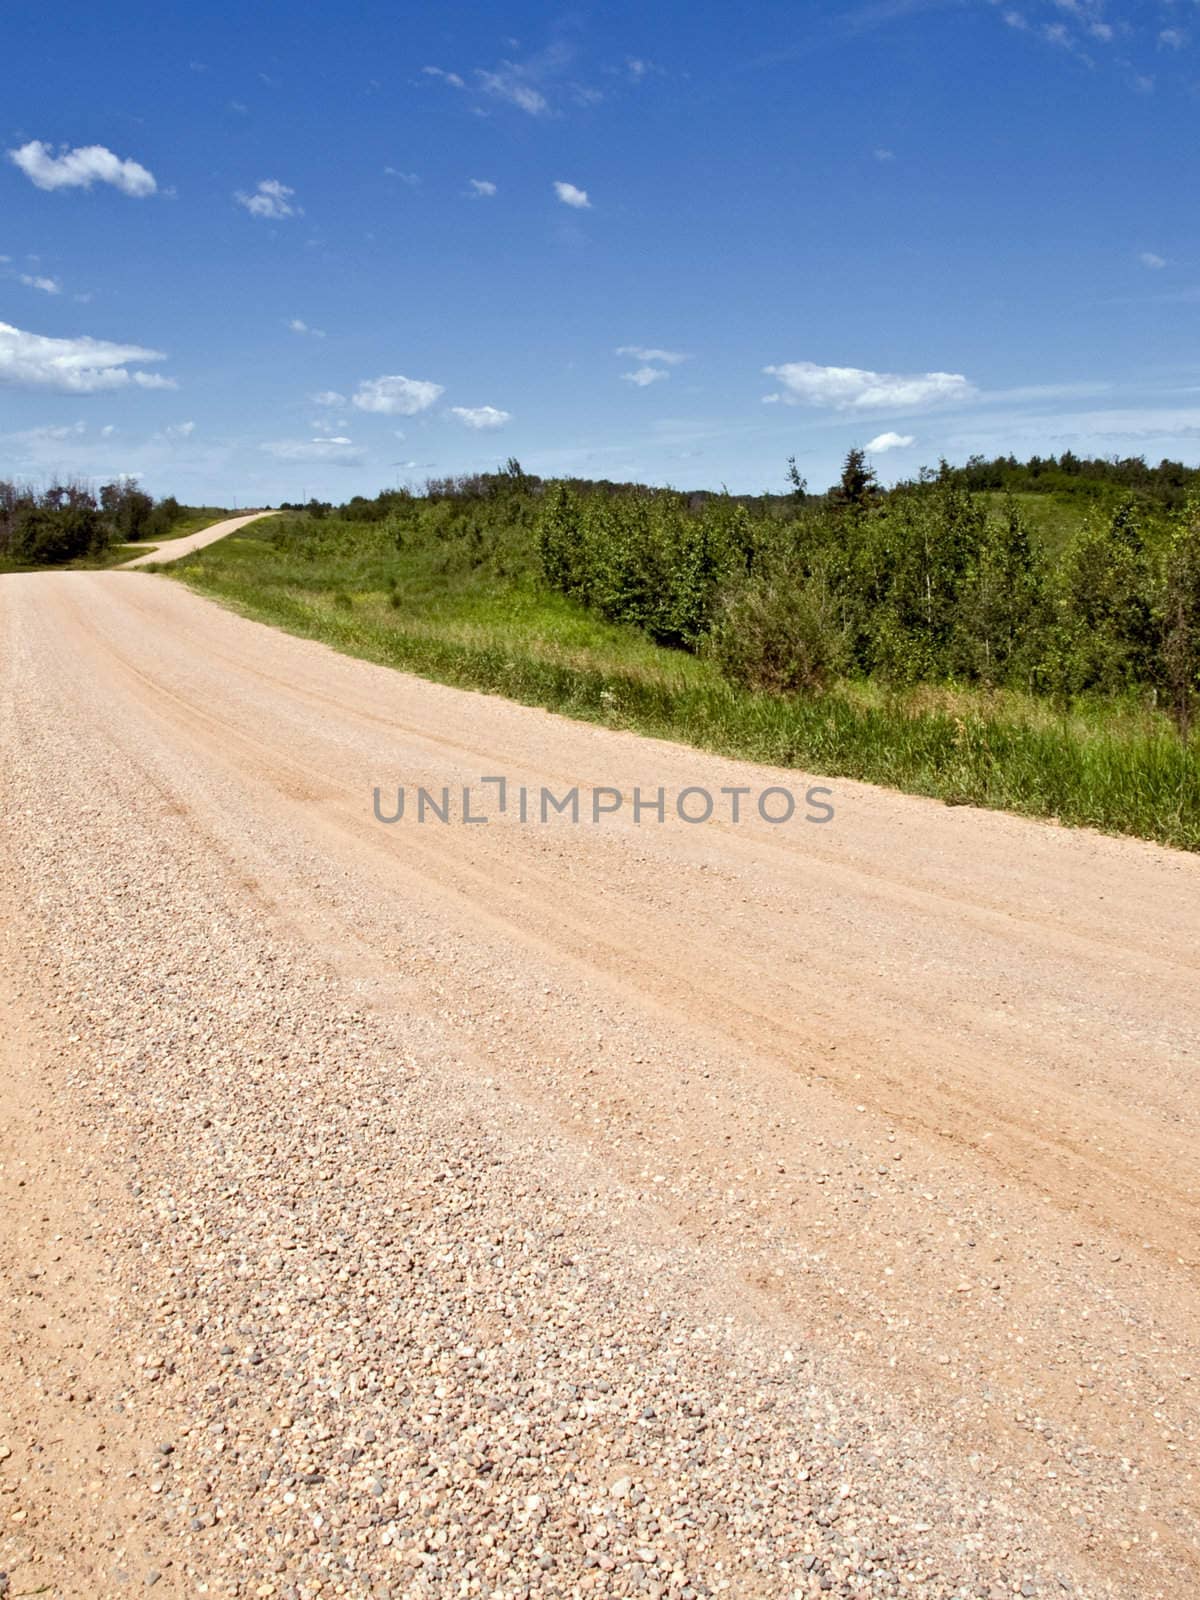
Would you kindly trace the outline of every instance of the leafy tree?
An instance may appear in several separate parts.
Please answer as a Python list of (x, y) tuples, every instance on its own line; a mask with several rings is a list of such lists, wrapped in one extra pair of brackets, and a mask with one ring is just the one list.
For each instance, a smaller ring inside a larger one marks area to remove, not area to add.
[(136, 480), (127, 478), (105, 485), (100, 492), (101, 508), (117, 539), (121, 542), (137, 542), (145, 538), (149, 532), (155, 505), (152, 497), (138, 488)]
[(1132, 501), (1125, 501), (1107, 522), (1093, 522), (1075, 541), (1067, 553), (1058, 576), (1054, 631), (1046, 662), (1051, 681), (1060, 692), (1075, 694), (1089, 689), (1111, 694), (1148, 680), (1153, 644), (1150, 573), (1143, 540)]
[(1015, 501), (1010, 496), (1001, 517), (986, 519), (968, 559), (959, 604), (958, 635), (960, 663), (965, 670), (990, 685), (1003, 681), (1030, 641), (1039, 620), (1042, 579), (1029, 537)]
[(1162, 661), (1172, 714), (1182, 738), (1189, 739), (1200, 683), (1200, 500), (1193, 500), (1169, 547), (1166, 558), (1161, 613)]

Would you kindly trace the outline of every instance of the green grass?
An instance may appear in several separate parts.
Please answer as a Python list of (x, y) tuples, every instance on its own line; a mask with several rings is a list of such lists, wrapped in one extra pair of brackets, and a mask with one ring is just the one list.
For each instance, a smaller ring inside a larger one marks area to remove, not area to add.
[(116, 566), (139, 555), (143, 555), (156, 546), (147, 544), (123, 544), (112, 546), (100, 556), (85, 557), (57, 566), (36, 565), (14, 561), (0, 556), (0, 573), (40, 572), (70, 570), (100, 570)]
[(634, 629), (611, 625), (537, 586), (527, 572), (464, 567), (447, 547), (435, 544), (397, 553), (378, 529), (328, 523), (313, 543), (276, 549), (281, 526), (265, 521), (164, 569), (182, 582), (256, 619), (326, 643), (342, 652), (458, 686), (491, 692), (588, 721), (688, 743), (718, 753), (834, 777), (853, 777), (913, 793), (1137, 836), (1190, 850), (1200, 849), (1200, 747), (1184, 748), (1166, 717), (1139, 702), (1097, 703), (1062, 711), (1027, 695), (962, 688), (895, 690), (849, 681), (820, 696), (781, 698), (735, 689), (705, 659), (657, 647)]
[(188, 508), (187, 513), (171, 527), (170, 531), (147, 541), (147, 545), (155, 546), (201, 531), (215, 523), (239, 514), (223, 508), (203, 507), (205, 508)]
[[(1066, 496), (1052, 492), (1017, 492), (1012, 495), (1022, 520), (1051, 562), (1057, 561), (1090, 518), (1100, 520), (1110, 517), (1127, 497), (1117, 485), (1104, 485), (1092, 496)], [(1143, 506), (1140, 512), (1143, 530), (1152, 546), (1164, 537), (1164, 517), (1151, 508)], [(980, 491), (977, 498), (993, 514), (1002, 514), (1008, 497), (1000, 491)]]

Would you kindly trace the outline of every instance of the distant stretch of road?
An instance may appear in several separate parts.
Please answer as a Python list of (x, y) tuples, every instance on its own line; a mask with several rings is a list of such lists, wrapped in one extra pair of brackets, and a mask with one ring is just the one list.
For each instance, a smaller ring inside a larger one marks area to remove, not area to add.
[(119, 570), (126, 570), (146, 566), (152, 563), (160, 564), (173, 561), (215, 542), (251, 523), (273, 513), (253, 512), (248, 514), (216, 522), (198, 531), (167, 542), (145, 552), (122, 564)]
[[(393, 673), (242, 619), (164, 577), (113, 570), (0, 578), (0, 1276), (0, 1564), (14, 1591), (101, 1595), (150, 1582), (158, 1594), (343, 1595), (1111, 1596), (1184, 1600), (1198, 1593), (1200, 860), (1156, 847), (721, 759)], [(252, 520), (243, 516), (153, 554), (181, 554)]]

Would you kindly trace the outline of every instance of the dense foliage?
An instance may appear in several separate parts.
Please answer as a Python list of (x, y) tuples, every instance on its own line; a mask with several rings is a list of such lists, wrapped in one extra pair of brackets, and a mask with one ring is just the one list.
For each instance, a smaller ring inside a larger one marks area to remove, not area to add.
[(79, 484), (56, 485), (40, 490), (0, 479), (0, 559), (16, 565), (43, 566), (102, 556), (113, 545), (165, 537), (185, 513), (173, 496), (157, 502), (132, 480), (125, 479), (106, 484), (97, 493)]
[(1152, 466), (1140, 457), (1119, 459), (1081, 458), (1068, 451), (1059, 456), (1033, 457), (1024, 464), (1011, 455), (989, 459), (975, 455), (953, 473), (963, 486), (975, 492), (997, 490), (1012, 494), (1041, 493), (1078, 501), (1102, 501), (1116, 495), (1130, 495), (1136, 502), (1172, 510), (1182, 509), (1189, 497), (1200, 493), (1200, 469), (1186, 467), (1181, 463), (1165, 459)]
[(544, 496), (537, 529), (544, 581), (612, 621), (630, 622), (663, 643), (711, 651), (730, 680), (743, 686), (788, 691), (817, 687), (838, 675), (860, 676), (892, 685), (953, 682), (1012, 687), (1063, 698), (1137, 691), (1163, 699), (1186, 731), (1200, 686), (1197, 646), (1197, 585), (1200, 581), (1200, 496), (1173, 512), (1153, 514), (1130, 498), (1086, 514), (1066, 550), (1053, 562), (1030, 534), (1015, 500), (973, 495), (960, 472), (947, 468), (884, 494), (855, 451), (838, 488), (817, 500), (796, 493), (789, 508), (755, 515), (735, 502), (711, 501), (694, 511), (677, 495), (594, 496), (555, 484)]
[[(789, 463), (790, 493), (756, 500), (532, 477), (511, 460), (501, 472), (428, 482), (422, 495), (400, 489), (339, 507), (313, 505), (307, 517), (276, 525), (275, 545), (315, 560), (333, 542), (346, 554), (363, 538), (353, 530), (374, 524), (393, 548), (429, 548), (431, 571), (544, 585), (609, 623), (630, 625), (654, 642), (710, 659), (733, 686), (782, 694), (819, 690), (840, 679), (900, 689), (933, 684), (1012, 689), (1063, 705), (1085, 698), (1131, 698), (1168, 711), (1187, 735), (1200, 697), (1200, 487), (1176, 505), (1174, 492), (1200, 475), (1168, 463), (1081, 463), (1069, 455), (1021, 465), (1010, 460), (942, 468), (884, 492), (861, 451), (851, 451), (838, 485), (815, 497)], [(1049, 496), (1064, 477), (1083, 486), (1065, 536), (1050, 546), (1029, 526), (1023, 509), (1033, 481)]]

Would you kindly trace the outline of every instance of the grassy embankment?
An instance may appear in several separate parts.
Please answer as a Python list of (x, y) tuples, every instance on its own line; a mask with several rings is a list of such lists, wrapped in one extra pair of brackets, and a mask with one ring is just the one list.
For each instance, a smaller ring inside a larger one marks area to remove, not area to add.
[(139, 546), (130, 546), (131, 551), (139, 550), (144, 554), (147, 550), (200, 531), (218, 522), (240, 514), (225, 508), (201, 507), (187, 509), (185, 514), (171, 526), (167, 533), (159, 535)]
[(860, 779), (956, 804), (976, 804), (1200, 850), (1200, 745), (1183, 745), (1167, 717), (1138, 700), (1080, 702), (1067, 709), (1011, 691), (926, 686), (903, 690), (844, 680), (820, 695), (780, 697), (733, 688), (706, 658), (659, 647), (633, 628), (611, 625), (539, 585), (523, 558), (471, 570), (456, 566), (437, 542), (417, 542), (399, 550), (380, 526), (326, 522), (279, 521), (256, 524), (163, 570), (251, 617), (324, 642), (343, 652), (452, 684), (492, 692), (568, 715), (774, 765)]
[(84, 557), (52, 566), (18, 561), (0, 555), (0, 574), (74, 570), (100, 570), (114, 567), (156, 548), (155, 544), (114, 544), (99, 555)]

